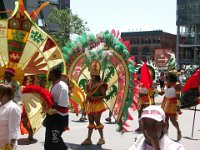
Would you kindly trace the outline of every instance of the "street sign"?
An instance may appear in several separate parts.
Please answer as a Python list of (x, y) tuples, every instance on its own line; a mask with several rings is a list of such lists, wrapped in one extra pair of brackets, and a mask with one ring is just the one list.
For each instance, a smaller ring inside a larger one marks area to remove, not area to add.
[(155, 49), (154, 60), (157, 66), (160, 67), (166, 67), (168, 62), (170, 58), (170, 54), (167, 53), (172, 51), (170, 50), (172, 49)]

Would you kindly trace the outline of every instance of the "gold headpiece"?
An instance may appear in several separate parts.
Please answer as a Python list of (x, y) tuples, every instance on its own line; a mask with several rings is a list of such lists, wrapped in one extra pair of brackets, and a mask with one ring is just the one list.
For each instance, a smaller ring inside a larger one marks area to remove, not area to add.
[(101, 66), (99, 61), (97, 60), (93, 60), (90, 64), (90, 74), (93, 75), (100, 75)]
[(13, 63), (8, 63), (8, 64), (1, 67), (0, 68), (0, 78), (4, 78), (5, 74), (5, 72), (8, 72), (14, 75), (13, 77), (15, 81), (17, 81), (21, 83), (23, 82), (24, 77), (24, 73), (22, 69), (15, 64)]

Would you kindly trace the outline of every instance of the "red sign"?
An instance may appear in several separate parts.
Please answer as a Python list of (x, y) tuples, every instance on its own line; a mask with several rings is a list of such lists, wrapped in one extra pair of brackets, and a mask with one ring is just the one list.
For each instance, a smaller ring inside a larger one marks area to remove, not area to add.
[(163, 67), (167, 66), (167, 64), (170, 58), (170, 54), (167, 53), (172, 51), (170, 50), (172, 49), (155, 49), (154, 60), (157, 66)]

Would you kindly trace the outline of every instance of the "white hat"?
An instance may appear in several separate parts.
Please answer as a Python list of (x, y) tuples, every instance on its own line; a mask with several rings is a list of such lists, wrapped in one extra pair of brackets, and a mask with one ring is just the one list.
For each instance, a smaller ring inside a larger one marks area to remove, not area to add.
[(141, 116), (139, 120), (141, 120), (143, 118), (150, 118), (160, 122), (160, 121), (164, 121), (165, 123), (165, 114), (163, 110), (160, 106), (151, 105), (147, 107), (143, 110), (143, 111)]

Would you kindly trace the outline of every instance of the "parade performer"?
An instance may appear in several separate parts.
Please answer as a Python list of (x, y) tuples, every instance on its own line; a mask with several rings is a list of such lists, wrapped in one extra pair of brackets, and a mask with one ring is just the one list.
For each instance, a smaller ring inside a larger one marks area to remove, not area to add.
[(45, 137), (44, 149), (47, 150), (66, 150), (67, 148), (61, 136), (62, 136), (62, 134), (68, 126), (68, 115), (69, 95), (69, 91), (68, 86), (65, 82), (61, 81), (62, 70), (62, 66), (60, 65), (59, 65), (52, 68), (49, 73), (48, 80), (51, 81), (52, 81), (52, 86), (50, 90), (50, 91), (53, 96), (54, 102), (53, 111), (50, 111), (47, 115), (45, 121), (46, 130)]
[[(141, 85), (137, 85), (134, 87), (137, 88), (139, 86), (140, 86), (139, 98), (137, 102), (138, 114), (138, 118), (140, 118), (144, 108), (145, 108), (150, 105), (154, 105), (155, 104), (154, 99), (154, 93), (155, 95), (153, 81), (155, 78), (155, 67), (151, 67), (154, 65), (149, 65), (153, 63), (149, 63), (147, 66), (147, 63), (144, 63), (139, 69), (140, 78), (140, 82), (133, 82)], [(139, 121), (139, 127), (134, 131), (137, 132), (141, 132), (141, 125)]]
[[(11, 82), (17, 90), (19, 85), (25, 86), (25, 90), (27, 85), (38, 85), (36, 79), (40, 78), (39, 82), (43, 83), (42, 87), (46, 88), (48, 84), (46, 81), (47, 77), (47, 73), (52, 67), (61, 63), (63, 64), (65, 63), (61, 51), (59, 47), (52, 38), (39, 27), (34, 21), (39, 13), (43, 7), (47, 6), (50, 2), (44, 2), (37, 10), (33, 10), (30, 14), (26, 11), (22, 0), (15, 1), (15, 9), (10, 14), (8, 18), (4, 19), (0, 19), (0, 25), (2, 28), (1, 30), (0, 43), (5, 46), (0, 46), (0, 79), (5, 78), (6, 78), (8, 72), (10, 79), (12, 75), (12, 81), (17, 81), (15, 82)], [(27, 93), (22, 93), (22, 107), (24, 107), (22, 116), (21, 125), (25, 124), (30, 123), (30, 131), (27, 131), (27, 134), (32, 134), (36, 133), (41, 126), (46, 114), (45, 107), (42, 99), (43, 99), (40, 92), (36, 93), (35, 88), (32, 88), (31, 92)], [(64, 64), (63, 69), (65, 71), (62, 73), (66, 74), (66, 67)], [(19, 82), (17, 87), (17, 82)], [(18, 93), (16, 89), (16, 94)], [(39, 95), (38, 97), (34, 95)], [(4, 79), (1, 81), (4, 82)], [(34, 104), (33, 106), (30, 104)], [(6, 75), (5, 77), (4, 72)]]
[(105, 142), (103, 134), (103, 130), (104, 126), (101, 122), (101, 118), (102, 112), (106, 110), (106, 108), (103, 100), (106, 96), (107, 84), (101, 80), (100, 74), (101, 66), (98, 60), (93, 60), (90, 65), (90, 74), (91, 78), (86, 85), (86, 95), (87, 93), (86, 102), (87, 100), (86, 112), (88, 116), (89, 121), (88, 130), (88, 135), (86, 139), (82, 142), (82, 145), (85, 145), (92, 144), (91, 138), (93, 130), (94, 129), (99, 131), (100, 137), (99, 142), (98, 140), (97, 145), (101, 145), (106, 143)]
[(181, 138), (182, 137), (177, 118), (177, 116), (180, 112), (180, 102), (181, 86), (179, 82), (178, 81), (177, 77), (176, 64), (175, 55), (173, 54), (171, 54), (170, 60), (168, 63), (168, 74), (167, 79), (166, 88), (163, 93), (162, 91), (160, 94), (164, 94), (164, 99), (163, 99), (161, 107), (162, 107), (166, 115), (167, 130), (169, 127), (169, 118), (175, 128), (177, 129), (177, 140), (178, 142)]
[(175, 73), (171, 72), (168, 73), (167, 84), (166, 82), (167, 87), (164, 91), (164, 98), (161, 106), (163, 109), (166, 115), (166, 118), (167, 128), (169, 128), (169, 118), (175, 128), (177, 129), (177, 141), (179, 141), (180, 140), (182, 136), (181, 135), (181, 130), (180, 130), (177, 118), (178, 113), (179, 115), (180, 109), (180, 94), (181, 88), (180, 83), (178, 83), (177, 79), (177, 75)]
[[(112, 115), (116, 122), (119, 126), (118, 130), (123, 132), (127, 131), (127, 127), (126, 121), (133, 119), (129, 111), (129, 107), (136, 108), (132, 104), (133, 96), (133, 86), (134, 86), (132, 82), (133, 78), (132, 74), (135, 72), (134, 62), (134, 58), (130, 57), (128, 46), (125, 45), (122, 39), (120, 41), (118, 37), (120, 35), (119, 31), (114, 33), (113, 29), (111, 34), (109, 31), (101, 32), (97, 35), (89, 34), (83, 34), (76, 39), (66, 44), (62, 49), (63, 55), (66, 61), (67, 71), (68, 76), (76, 81), (81, 88), (86, 94), (86, 89), (85, 85), (90, 78), (90, 74), (88, 70), (90, 62), (95, 59), (99, 61), (101, 65), (101, 80), (108, 84), (108, 89), (106, 93), (106, 98), (104, 99), (108, 109), (112, 112)], [(90, 59), (90, 61), (86, 61), (86, 57)], [(84, 109), (82, 109), (84, 113)]]
[(17, 103), (21, 100), (21, 90), (19, 82), (15, 81), (13, 77), (15, 76), (15, 70), (12, 68), (7, 67), (5, 70), (4, 78), (0, 80), (0, 83), (8, 85), (11, 85), (14, 91), (14, 96), (13, 100), (16, 104)]

